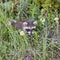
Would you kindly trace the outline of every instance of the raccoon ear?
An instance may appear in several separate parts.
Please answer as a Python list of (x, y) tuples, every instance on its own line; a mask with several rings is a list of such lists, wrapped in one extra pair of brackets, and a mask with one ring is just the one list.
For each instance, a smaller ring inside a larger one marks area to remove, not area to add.
[(23, 25), (27, 25), (27, 22), (23, 22)]
[(33, 24), (36, 25), (37, 23), (37, 21), (34, 21)]

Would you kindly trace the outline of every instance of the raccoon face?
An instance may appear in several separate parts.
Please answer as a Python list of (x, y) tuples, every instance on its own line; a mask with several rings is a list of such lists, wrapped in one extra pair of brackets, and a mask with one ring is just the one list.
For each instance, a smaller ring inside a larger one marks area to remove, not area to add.
[(36, 28), (37, 21), (25, 21), (27, 22), (23, 22), (23, 30), (27, 32), (29, 35), (33, 34), (33, 32)]
[(22, 22), (20, 21), (11, 21), (11, 25), (16, 27), (16, 29), (21, 29), (22, 31), (26, 31), (29, 35), (33, 34), (33, 30), (37, 29), (36, 28), (37, 21), (33, 21), (29, 20), (27, 21)]

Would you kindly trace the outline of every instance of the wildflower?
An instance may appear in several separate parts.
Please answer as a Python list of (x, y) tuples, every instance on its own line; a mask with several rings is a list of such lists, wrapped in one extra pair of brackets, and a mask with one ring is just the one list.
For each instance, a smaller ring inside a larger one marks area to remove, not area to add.
[(24, 31), (20, 31), (20, 34), (21, 36), (25, 35)]
[(58, 23), (59, 18), (57, 17), (56, 17), (53, 19), (57, 22), (55, 23)]
[(44, 18), (40, 20), (44, 26), (45, 20), (45, 18)]

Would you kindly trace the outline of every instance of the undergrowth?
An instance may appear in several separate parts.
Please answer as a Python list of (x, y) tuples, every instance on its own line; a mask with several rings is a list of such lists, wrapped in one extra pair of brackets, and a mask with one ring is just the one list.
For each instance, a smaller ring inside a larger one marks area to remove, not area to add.
[[(57, 17), (59, 17), (59, 13), (58, 15), (57, 11), (53, 11), (46, 8), (47, 9), (43, 8), (45, 9), (40, 9), (40, 5), (33, 1), (33, 3), (30, 2), (30, 0), (28, 1), (29, 0), (23, 1), (24, 0), (19, 0), (19, 3), (17, 5), (16, 10), (19, 12), (15, 13), (13, 12), (14, 4), (14, 2), (12, 1), (8, 1), (7, 3), (7, 1), (4, 3), (1, 2), (0, 5), (0, 60), (24, 60), (25, 58), (24, 56), (26, 55), (26, 51), (28, 51), (31, 55), (33, 59), (34, 60), (56, 60), (54, 59), (60, 60), (60, 43), (56, 43), (53, 39), (54, 38), (48, 38), (48, 35), (51, 34), (52, 36), (57, 34), (58, 32), (59, 22), (57, 23), (54, 19)], [(38, 23), (36, 27), (36, 30), (33, 35), (29, 36), (27, 35), (29, 34), (25, 34), (24, 36), (22, 36), (18, 33), (21, 31), (17, 30), (10, 25), (8, 24), (10, 23), (8, 23), (10, 19), (21, 20), (29, 19), (30, 20), (37, 20)]]

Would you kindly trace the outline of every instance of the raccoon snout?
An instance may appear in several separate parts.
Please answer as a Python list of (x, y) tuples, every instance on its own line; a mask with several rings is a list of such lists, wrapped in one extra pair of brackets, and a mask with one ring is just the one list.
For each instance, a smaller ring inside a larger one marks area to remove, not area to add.
[(32, 35), (32, 31), (31, 33), (29, 30), (28, 35)]

